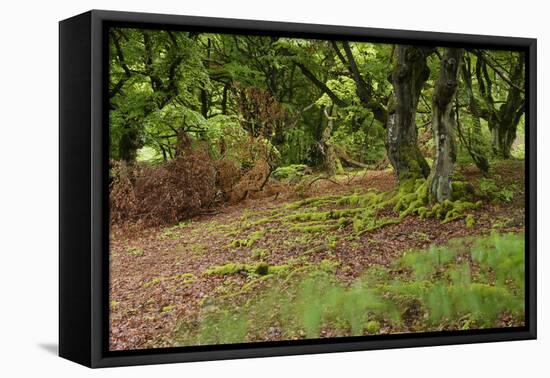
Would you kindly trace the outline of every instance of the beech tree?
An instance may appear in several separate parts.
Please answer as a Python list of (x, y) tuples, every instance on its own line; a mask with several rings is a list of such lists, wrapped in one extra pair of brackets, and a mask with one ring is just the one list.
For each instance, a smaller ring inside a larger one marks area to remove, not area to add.
[(430, 193), (436, 201), (441, 202), (451, 198), (452, 190), (451, 180), (456, 158), (456, 144), (455, 139), (456, 125), (453, 112), (453, 100), (455, 96), (458, 85), (458, 73), (462, 58), (463, 50), (455, 48), (446, 48), (442, 57), (440, 67), (439, 76), (435, 85), (432, 110), (433, 111), (432, 122), (433, 133), (435, 145), (435, 158), (433, 171), (430, 180)]
[(418, 146), (418, 134), (416, 122), (416, 112), (420, 94), (423, 86), (429, 76), (429, 69), (425, 59), (434, 51), (430, 48), (402, 45), (398, 45), (395, 50), (396, 60), (391, 77), (394, 90), (390, 103), (387, 120), (387, 151), (389, 159), (395, 171), (399, 181), (412, 178), (426, 178), (429, 174), (430, 168)]
[[(518, 125), (524, 113), (525, 94), (524, 81), (525, 69), (523, 53), (513, 53), (509, 52), (497, 54), (479, 50), (473, 50), (472, 53), (476, 58), (475, 73), (480, 101), (473, 100), (470, 104), (469, 111), (473, 114), (485, 120), (492, 135), (492, 145), (493, 153), (499, 157), (507, 159), (511, 157), (511, 148), (516, 136)], [(471, 87), (471, 80), (465, 79), (466, 83)]]

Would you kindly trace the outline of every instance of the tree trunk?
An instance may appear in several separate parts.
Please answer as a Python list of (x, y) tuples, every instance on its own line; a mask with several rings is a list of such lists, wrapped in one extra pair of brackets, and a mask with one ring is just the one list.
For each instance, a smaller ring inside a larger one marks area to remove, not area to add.
[(136, 162), (137, 154), (138, 149), (142, 147), (142, 143), (140, 139), (138, 130), (134, 127), (130, 126), (127, 126), (124, 133), (120, 137), (118, 145), (119, 153), (119, 158), (123, 161), (130, 165)]
[(444, 53), (441, 62), (439, 77), (436, 83), (434, 92), (432, 110), (433, 115), (432, 124), (435, 146), (436, 157), (434, 163), (434, 169), (430, 181), (430, 194), (438, 203), (451, 198), (452, 191), (451, 180), (454, 168), (454, 163), (456, 159), (455, 132), (456, 124), (453, 115), (453, 101), (458, 85), (458, 70), (462, 59), (463, 49), (447, 48)]
[(458, 117), (458, 104), (456, 113), (457, 121), (457, 128), (458, 134), (462, 143), (465, 147), (477, 167), (485, 174), (489, 172), (489, 163), (485, 151), (482, 136), (481, 117), (487, 118), (487, 112), (482, 109), (478, 101), (473, 94), (471, 64), (471, 59), (466, 55), (461, 66), (462, 77), (465, 84), (468, 108), (472, 116), (473, 124), (471, 132), (466, 133), (462, 131)]
[[(481, 95), (484, 99), (487, 110), (484, 117), (487, 121), (492, 135), (492, 144), (494, 155), (504, 158), (509, 158), (511, 154), (511, 147), (516, 137), (517, 126), (524, 111), (524, 91), (523, 87), (524, 67), (524, 55), (520, 53), (510, 61), (512, 67), (509, 74), (509, 78), (502, 73), (499, 68), (492, 64), (486, 55), (479, 51), (477, 53), (476, 74)], [(487, 69), (488, 64), (507, 84), (508, 82), (509, 87), (505, 102), (497, 109), (492, 94), (492, 80)]]
[(327, 172), (330, 176), (337, 174), (342, 173), (343, 169), (340, 161), (333, 145), (330, 139), (334, 125), (334, 120), (332, 116), (332, 106), (329, 113), (325, 107), (324, 112), (327, 119), (327, 125), (323, 131), (319, 145), (322, 154), (324, 158), (324, 162), (325, 168)]
[[(518, 125), (524, 110), (524, 102), (522, 94), (517, 86), (511, 86), (507, 96), (506, 101), (500, 108), (497, 114), (498, 122), (497, 127), (492, 129), (493, 137), (493, 146), (498, 156), (507, 159), (511, 157), (511, 148), (515, 139)], [(521, 81), (523, 77), (524, 65), (523, 55), (520, 54), (512, 75), (511, 81), (516, 84)]]
[(429, 76), (429, 69), (426, 63), (426, 59), (432, 49), (420, 48), (412, 46), (398, 45), (396, 49), (396, 64), (391, 76), (391, 80), (394, 88), (393, 97), (390, 101), (387, 123), (387, 137), (386, 141), (388, 156), (400, 182), (410, 178), (426, 178), (429, 174), (430, 168), (419, 149), (417, 141), (416, 112), (418, 102), (422, 87)]

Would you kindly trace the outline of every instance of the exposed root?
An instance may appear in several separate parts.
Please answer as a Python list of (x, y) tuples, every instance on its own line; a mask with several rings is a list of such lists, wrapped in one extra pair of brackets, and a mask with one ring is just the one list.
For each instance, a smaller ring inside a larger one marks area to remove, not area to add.
[[(401, 219), (411, 215), (417, 215), (421, 218), (430, 218), (441, 219), (443, 224), (464, 218), (467, 227), (473, 227), (475, 220), (472, 210), (479, 209), (482, 205), (481, 201), (473, 202), (474, 194), (463, 182), (453, 183), (454, 195), (452, 200), (447, 200), (441, 203), (434, 203), (430, 201), (427, 181), (423, 179), (410, 179), (402, 182), (398, 188), (388, 192), (379, 192), (371, 190), (361, 194), (357, 193), (344, 196), (330, 196), (311, 198), (288, 205), (287, 208), (294, 209), (327, 205), (352, 206), (348, 208), (316, 212), (299, 212), (286, 216), (284, 221), (291, 223), (319, 222), (337, 220), (340, 227), (344, 227), (352, 223), (354, 230), (359, 235), (388, 225), (399, 223)], [(292, 226), (292, 230), (307, 232), (320, 232), (335, 226), (323, 224)], [(391, 206), (398, 217), (386, 217), (378, 218), (377, 212)]]

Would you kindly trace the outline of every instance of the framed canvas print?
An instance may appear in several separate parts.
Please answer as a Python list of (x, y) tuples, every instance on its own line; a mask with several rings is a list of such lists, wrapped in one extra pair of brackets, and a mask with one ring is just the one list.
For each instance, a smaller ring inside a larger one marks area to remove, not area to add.
[(91, 367), (98, 367), (527, 339), (536, 338), (536, 143), (536, 40), (532, 39), (101, 11), (92, 11), (60, 22), (60, 356)]

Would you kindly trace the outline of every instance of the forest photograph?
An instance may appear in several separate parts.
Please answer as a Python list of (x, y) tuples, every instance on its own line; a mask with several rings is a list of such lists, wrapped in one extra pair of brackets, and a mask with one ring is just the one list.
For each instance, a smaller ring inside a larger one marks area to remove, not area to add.
[(109, 344), (110, 351), (347, 337), (516, 328), (525, 326), (525, 142), (526, 64), (524, 51), (336, 40), (305, 39), (266, 35), (248, 35), (110, 27), (108, 31), (109, 177)]

